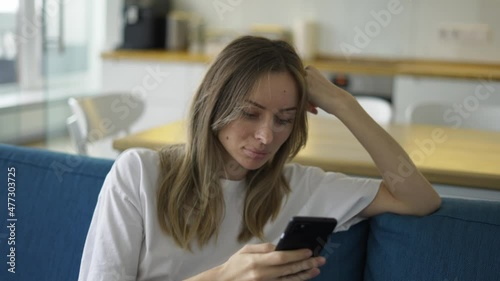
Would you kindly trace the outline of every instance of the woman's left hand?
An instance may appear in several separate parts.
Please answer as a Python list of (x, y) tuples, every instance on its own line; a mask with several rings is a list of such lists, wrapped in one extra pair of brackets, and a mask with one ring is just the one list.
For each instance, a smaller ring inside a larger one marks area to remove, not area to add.
[(307, 89), (309, 97), (309, 105), (308, 111), (315, 114), (317, 112), (316, 108), (320, 108), (323, 110), (340, 118), (343, 111), (353, 105), (357, 104), (356, 99), (346, 91), (338, 87), (328, 80), (319, 70), (312, 66), (308, 66), (305, 68), (306, 74)]

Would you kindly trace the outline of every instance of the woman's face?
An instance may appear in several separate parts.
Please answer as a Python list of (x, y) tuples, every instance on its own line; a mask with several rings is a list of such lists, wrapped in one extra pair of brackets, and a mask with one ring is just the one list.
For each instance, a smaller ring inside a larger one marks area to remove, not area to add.
[(246, 101), (242, 110), (241, 117), (233, 121), (219, 131), (218, 136), (219, 140), (225, 149), (224, 158), (229, 179), (236, 180), (242, 179), (248, 171), (257, 169), (270, 160), (290, 135), (295, 121), (298, 99), (297, 88), (292, 76), (288, 72), (266, 73), (257, 81), (256, 85)]

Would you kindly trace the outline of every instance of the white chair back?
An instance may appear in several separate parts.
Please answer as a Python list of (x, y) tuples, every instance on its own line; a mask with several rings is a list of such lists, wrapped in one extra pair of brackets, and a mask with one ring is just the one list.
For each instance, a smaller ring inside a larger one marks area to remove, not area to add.
[(362, 96), (357, 96), (356, 99), (365, 110), (374, 120), (380, 124), (387, 124), (391, 122), (393, 116), (393, 112), (391, 104), (387, 100), (380, 98), (376, 97)]
[(406, 112), (407, 118), (411, 123), (422, 124), (427, 124), (440, 126), (457, 127), (464, 128), (485, 130), (500, 131), (500, 106), (484, 105), (480, 105), (472, 110), (468, 110), (463, 105), (462, 110), (458, 111), (453, 105), (440, 103), (422, 103), (409, 107)]
[(142, 114), (144, 110), (144, 102), (129, 93), (114, 93), (110, 94), (76, 98), (69, 98), (68, 103), (72, 111), (73, 115), (67, 119), (67, 124), (70, 135), (75, 148), (79, 154), (88, 154), (87, 145), (104, 139), (114, 137), (121, 133), (128, 134), (130, 127)]

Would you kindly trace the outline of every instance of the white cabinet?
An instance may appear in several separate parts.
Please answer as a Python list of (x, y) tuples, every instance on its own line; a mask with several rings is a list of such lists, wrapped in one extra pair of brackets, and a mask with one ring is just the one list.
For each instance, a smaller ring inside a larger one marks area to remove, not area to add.
[(135, 132), (162, 125), (186, 117), (190, 102), (207, 68), (206, 64), (196, 63), (187, 63), (144, 61), (130, 60), (105, 60), (103, 63), (103, 89), (105, 92), (120, 91), (126, 91), (131, 93), (135, 97), (143, 99), (146, 105), (144, 114), (130, 131)]
[(480, 110), (482, 105), (500, 105), (500, 81), (491, 81), (486, 78), (482, 79), (464, 79), (423, 77), (399, 75), (394, 78), (393, 97), (393, 102), (395, 113), (395, 117), (394, 121), (398, 123), (408, 123), (409, 121), (406, 115), (407, 109), (412, 105), (427, 102), (438, 102), (450, 105), (450, 109), (456, 111), (458, 107), (473, 110)]
[(188, 112), (190, 102), (206, 70), (207, 66), (201, 63), (184, 63), (128, 60), (105, 60), (103, 63), (103, 88), (105, 92), (120, 91), (126, 91), (144, 100), (146, 105), (144, 114), (132, 128), (132, 132), (135, 132), (162, 125), (185, 117)]

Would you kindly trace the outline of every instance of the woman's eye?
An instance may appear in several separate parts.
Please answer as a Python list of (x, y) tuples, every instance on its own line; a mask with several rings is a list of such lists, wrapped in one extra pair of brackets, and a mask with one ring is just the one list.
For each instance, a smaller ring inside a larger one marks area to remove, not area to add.
[[(293, 123), (293, 118), (287, 119), (281, 118), (277, 116), (274, 116), (274, 121), (276, 124), (281, 126)], [(259, 113), (256, 113), (242, 110), (241, 112), (243, 117), (247, 119), (253, 119), (251, 120), (259, 119), (260, 117)]]
[(291, 124), (293, 121), (293, 119), (283, 119), (276, 117), (276, 122), (280, 125), (284, 125)]
[(242, 115), (246, 118), (251, 118), (249, 119), (257, 118), (258, 116), (257, 114), (245, 111), (242, 111)]

